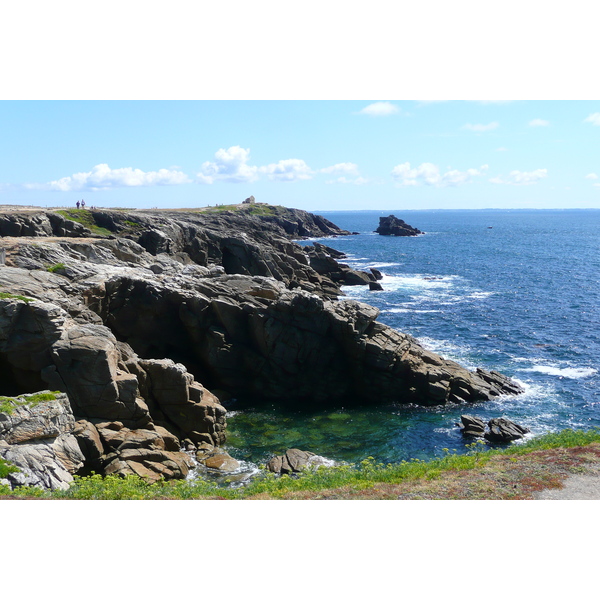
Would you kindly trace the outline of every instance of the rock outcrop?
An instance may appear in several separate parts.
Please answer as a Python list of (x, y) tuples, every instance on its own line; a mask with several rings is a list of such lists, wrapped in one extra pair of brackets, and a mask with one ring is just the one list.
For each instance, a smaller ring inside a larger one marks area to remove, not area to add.
[(479, 370), (471, 372), (426, 350), (413, 338), (377, 322), (378, 310), (365, 304), (340, 299), (340, 287), (359, 277), (362, 285), (375, 284), (377, 273), (358, 272), (338, 263), (335, 250), (318, 243), (305, 250), (290, 239), (296, 235), (348, 234), (320, 218), (296, 211), (255, 216), (250, 210), (264, 205), (248, 205), (248, 212), (211, 214), (158, 211), (92, 211), (96, 225), (115, 234), (77, 237), (58, 235), (69, 228), (52, 229), (53, 214), (0, 218), (4, 224), (18, 223), (31, 237), (0, 237), (0, 248), (5, 251), (5, 265), (0, 267), (0, 393), (15, 395), (50, 388), (66, 393), (77, 422), (74, 435), (85, 458), (85, 469), (118, 474), (135, 473), (151, 479), (185, 477), (191, 466), (188, 452), (203, 450), (212, 463), (233, 466), (218, 449), (225, 441), (226, 411), (218, 398), (235, 397), (244, 404), (266, 399), (298, 406), (392, 403), (430, 405), (478, 401), (521, 392), (519, 386), (500, 374)]
[(8, 474), (6, 483), (13, 488), (23, 485), (37, 486), (46, 489), (67, 489), (73, 480), (73, 476), (84, 464), (84, 457), (73, 434), (75, 422), (70, 404), (66, 394), (45, 391), (32, 395), (27, 394), (14, 398), (3, 398), (4, 409), (0, 409), (0, 457), (16, 466), (20, 471)]
[(398, 218), (393, 215), (386, 217), (380, 217), (380, 222), (378, 228), (374, 231), (380, 235), (395, 236), (416, 236), (422, 234), (423, 232), (409, 225), (403, 220)]

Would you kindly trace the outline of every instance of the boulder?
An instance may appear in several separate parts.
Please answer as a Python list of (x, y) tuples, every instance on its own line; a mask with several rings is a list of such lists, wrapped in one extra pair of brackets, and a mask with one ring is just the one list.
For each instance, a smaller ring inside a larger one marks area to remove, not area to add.
[(266, 466), (268, 470), (277, 474), (281, 475), (285, 474), (298, 473), (310, 467), (325, 466), (333, 466), (334, 462), (326, 458), (307, 451), (296, 449), (289, 449), (283, 455), (275, 456), (269, 460)]

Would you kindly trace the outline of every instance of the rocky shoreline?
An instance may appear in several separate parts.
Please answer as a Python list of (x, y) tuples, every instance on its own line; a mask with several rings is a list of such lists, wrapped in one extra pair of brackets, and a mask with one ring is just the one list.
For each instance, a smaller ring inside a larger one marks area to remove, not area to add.
[[(427, 406), (482, 401), (504, 394), (519, 394), (522, 388), (499, 373), (465, 369), (424, 349), (414, 338), (379, 323), (377, 308), (343, 298), (342, 285), (372, 285), (379, 273), (357, 271), (342, 263), (343, 255), (319, 242), (305, 248), (292, 241), (299, 238), (351, 235), (323, 218), (303, 211), (252, 203), (231, 210), (171, 211), (92, 210), (0, 212), (0, 393), (8, 399), (55, 389), (65, 412), (72, 411), (59, 435), (73, 435), (81, 456), (64, 465), (56, 452), (44, 469), (54, 472), (53, 461), (67, 474), (52, 483), (38, 475), (36, 484), (48, 487), (68, 485), (71, 474), (88, 472), (136, 474), (149, 479), (184, 478), (196, 462), (233, 469), (235, 461), (220, 449), (226, 439), (226, 405), (232, 397), (248, 403), (266, 399), (300, 406), (393, 403)], [(15, 441), (7, 425), (0, 433), (0, 456), (19, 465), (15, 447), (40, 443), (48, 446), (48, 436)], [(22, 459), (22, 472), (33, 469)]]

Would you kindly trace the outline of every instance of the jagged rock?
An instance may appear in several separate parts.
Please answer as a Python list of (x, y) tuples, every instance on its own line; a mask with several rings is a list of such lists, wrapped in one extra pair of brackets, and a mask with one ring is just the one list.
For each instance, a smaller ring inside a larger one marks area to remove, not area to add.
[(484, 438), (488, 441), (492, 442), (507, 443), (521, 438), (530, 430), (505, 418), (494, 418), (488, 421), (486, 431), (486, 422), (477, 417), (466, 415), (461, 415), (461, 423), (457, 423), (463, 435), (471, 437), (477, 437)]
[(383, 274), (377, 269), (371, 267), (370, 270), (373, 275), (377, 281), (379, 281), (383, 279)]
[(423, 232), (409, 225), (403, 220), (398, 218), (393, 215), (386, 217), (380, 217), (379, 227), (374, 231), (380, 235), (397, 236), (415, 236), (423, 233)]
[(369, 282), (369, 290), (372, 291), (383, 291), (384, 287), (383, 289), (382, 285), (377, 282)]
[[(27, 394), (14, 399), (11, 413), (0, 412), (0, 457), (19, 468), (19, 473), (9, 473), (7, 479), (12, 488), (24, 485), (37, 486), (46, 489), (67, 489), (73, 480), (72, 475), (82, 467), (85, 459), (72, 433), (75, 422), (67, 396), (63, 394), (55, 394), (46, 390), (35, 395)], [(32, 399), (42, 395), (52, 399), (33, 404)]]
[(347, 255), (343, 252), (330, 247), (325, 245), (318, 242), (313, 242), (313, 245), (317, 251), (321, 252), (335, 259), (342, 259), (347, 258)]
[(527, 428), (519, 425), (505, 418), (493, 418), (488, 423), (489, 430), (485, 434), (485, 439), (492, 442), (497, 442), (504, 443), (513, 441), (521, 438), (531, 430)]
[(285, 474), (298, 473), (310, 467), (322, 466), (332, 466), (334, 463), (330, 460), (310, 452), (297, 449), (288, 449), (284, 455), (276, 456), (270, 459), (266, 466), (269, 471), (282, 475)]
[(467, 415), (461, 415), (461, 423), (456, 423), (460, 428), (463, 435), (470, 437), (483, 437), (484, 435), (486, 425), (483, 420), (473, 416)]

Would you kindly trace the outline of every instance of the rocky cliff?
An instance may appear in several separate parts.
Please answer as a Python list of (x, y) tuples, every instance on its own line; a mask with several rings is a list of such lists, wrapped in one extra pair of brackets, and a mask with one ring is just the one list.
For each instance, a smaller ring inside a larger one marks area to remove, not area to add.
[(378, 311), (374, 307), (341, 298), (340, 285), (367, 285), (375, 275), (355, 271), (337, 261), (336, 251), (318, 243), (306, 249), (291, 241), (298, 236), (349, 235), (325, 220), (301, 211), (249, 204), (250, 210), (233, 212), (136, 211), (82, 211), (0, 215), (0, 252), (5, 256), (0, 275), (0, 392), (9, 396), (51, 389), (65, 393), (78, 424), (73, 432), (85, 457), (85, 468), (107, 473), (134, 473), (147, 477), (185, 477), (191, 465), (190, 451), (206, 457), (225, 441), (225, 404), (232, 396), (248, 403), (266, 399), (298, 406), (361, 403), (412, 403), (424, 405), (478, 401), (522, 391), (502, 374), (467, 370), (424, 349), (413, 338), (377, 322)]

